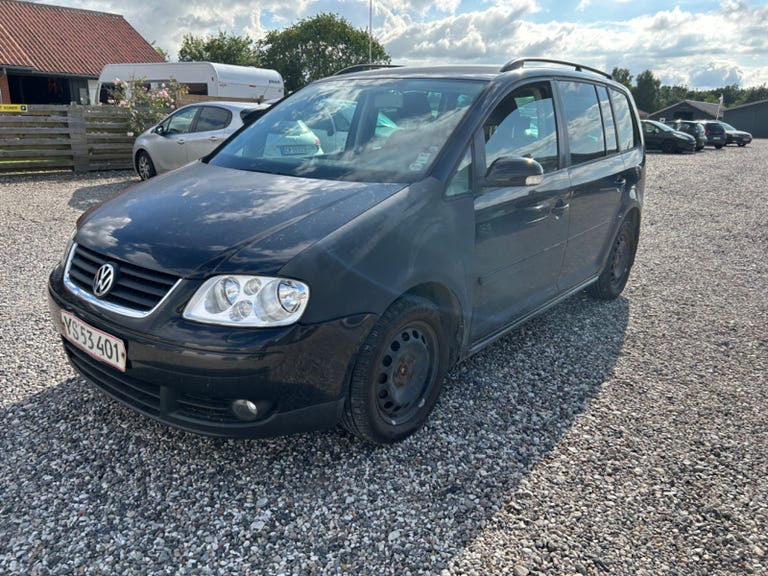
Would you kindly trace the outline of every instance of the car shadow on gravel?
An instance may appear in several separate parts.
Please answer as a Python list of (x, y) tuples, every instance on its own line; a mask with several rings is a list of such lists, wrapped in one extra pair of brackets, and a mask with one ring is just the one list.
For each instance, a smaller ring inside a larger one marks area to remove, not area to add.
[(84, 211), (92, 206), (101, 202), (139, 183), (139, 179), (135, 177), (128, 176), (118, 180), (91, 186), (86, 186), (76, 189), (69, 201), (69, 207)]
[(517, 494), (520, 483), (552, 450), (610, 377), (621, 351), (630, 311), (626, 299), (603, 303), (579, 294), (454, 368), (447, 377), (445, 390), (426, 428), (408, 440), (390, 447), (372, 447), (339, 430), (254, 441), (203, 438), (159, 425), (114, 402), (76, 376), (0, 411), (0, 454), (0, 558), (12, 553), (23, 573), (62, 562), (62, 542), (80, 541), (75, 569), (99, 568), (107, 573), (125, 573), (135, 552), (142, 573), (155, 573), (193, 556), (216, 573), (216, 567), (255, 573), (439, 573)]

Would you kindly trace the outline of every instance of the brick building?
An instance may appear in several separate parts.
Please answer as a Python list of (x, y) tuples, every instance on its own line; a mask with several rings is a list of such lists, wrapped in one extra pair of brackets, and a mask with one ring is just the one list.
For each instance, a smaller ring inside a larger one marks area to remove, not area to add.
[(37, 104), (68, 104), (72, 102), (86, 104), (95, 90), (96, 81), (104, 65), (112, 63), (159, 62), (164, 60), (153, 47), (120, 15), (14, 0), (0, 0), (0, 103)]

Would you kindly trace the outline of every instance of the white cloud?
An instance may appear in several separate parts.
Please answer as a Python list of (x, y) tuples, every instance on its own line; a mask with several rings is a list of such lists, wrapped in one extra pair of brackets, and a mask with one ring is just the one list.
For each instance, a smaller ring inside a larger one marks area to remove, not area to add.
[[(724, 0), (719, 9), (704, 12), (677, 7), (623, 20), (582, 22), (575, 19), (567, 20), (560, 3), (555, 0), (373, 0), (374, 34), (397, 64), (476, 63), (501, 64), (517, 56), (547, 56), (578, 61), (610, 71), (615, 66), (628, 68), (634, 76), (649, 68), (664, 82), (704, 88), (716, 87), (709, 82), (739, 82), (748, 87), (768, 82), (768, 6), (748, 0)], [(122, 0), (55, 0), (61, 5), (122, 14), (148, 41), (154, 41), (175, 57), (185, 33), (201, 36), (223, 32), (259, 38), (269, 29), (285, 27), (322, 12), (341, 14), (355, 27), (367, 30), (370, 0), (249, 0), (166, 0), (161, 3), (126, 3)], [(581, 18), (585, 9), (595, 10), (594, 0), (580, 0), (577, 10), (568, 12), (574, 18)], [(557, 19), (544, 21), (546, 13)], [(679, 6), (697, 6), (686, 2)]]

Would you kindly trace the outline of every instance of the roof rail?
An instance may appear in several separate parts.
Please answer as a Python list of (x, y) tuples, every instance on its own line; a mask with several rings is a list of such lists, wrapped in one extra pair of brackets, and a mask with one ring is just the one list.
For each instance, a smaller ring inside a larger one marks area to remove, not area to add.
[(598, 69), (571, 62), (561, 60), (542, 58), (529, 58), (525, 57), (511, 60), (504, 65), (500, 70), (500, 72), (505, 72), (518, 69), (523, 68), (525, 63), (532, 62), (538, 62), (543, 63), (556, 64), (569, 67), (572, 67), (577, 71), (587, 70), (612, 80), (612, 75)]
[(340, 75), (382, 68), (388, 68), (399, 67), (399, 65), (385, 64), (377, 64), (369, 63), (367, 64), (359, 64), (350, 66), (342, 69), (334, 73), (333, 75)]

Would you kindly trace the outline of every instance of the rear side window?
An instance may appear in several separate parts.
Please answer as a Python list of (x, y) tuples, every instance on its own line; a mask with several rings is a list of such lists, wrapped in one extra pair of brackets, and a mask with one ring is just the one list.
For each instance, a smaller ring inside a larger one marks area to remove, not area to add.
[(610, 87), (609, 94), (615, 116), (620, 150), (623, 151), (629, 150), (635, 147), (639, 141), (639, 139), (632, 117), (631, 108), (626, 95)]
[(226, 128), (230, 122), (232, 115), (230, 111), (223, 108), (207, 106), (202, 108), (197, 121), (196, 132), (219, 130)]
[(561, 83), (562, 94), (564, 103), (571, 164), (574, 165), (590, 161), (605, 155), (605, 141), (601, 111), (594, 85), (587, 83), (567, 81)]

